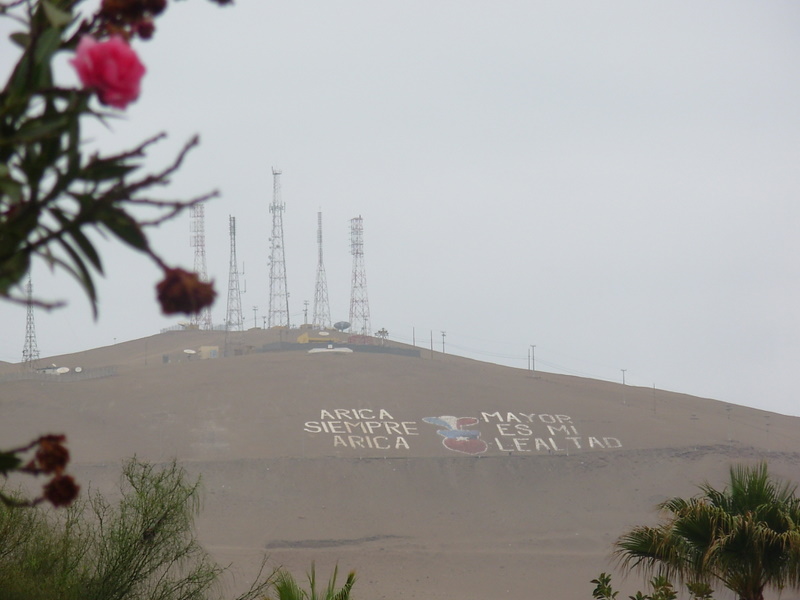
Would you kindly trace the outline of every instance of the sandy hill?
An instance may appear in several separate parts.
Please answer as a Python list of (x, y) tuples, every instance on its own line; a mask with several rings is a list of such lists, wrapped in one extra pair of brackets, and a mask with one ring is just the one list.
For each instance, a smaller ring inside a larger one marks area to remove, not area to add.
[[(307, 346), (260, 351), (295, 341), (301, 332), (253, 330), (238, 334), (192, 331), (172, 332), (72, 355), (48, 358), (41, 363), (70, 367), (71, 374), (20, 378), (18, 365), (0, 365), (0, 437), (7, 448), (45, 432), (67, 432), (80, 481), (108, 490), (116, 484), (121, 460), (134, 454), (153, 462), (177, 458), (204, 480), (205, 507), (198, 525), (201, 539), (221, 562), (234, 564), (232, 587), (243, 587), (265, 552), (273, 565), (284, 564), (302, 574), (314, 560), (325, 575), (335, 563), (360, 573), (355, 597), (377, 599), (590, 598), (592, 577), (610, 568), (609, 549), (618, 535), (631, 525), (655, 522), (654, 504), (669, 496), (694, 493), (699, 482), (723, 483), (730, 463), (767, 460), (775, 474), (800, 482), (800, 421), (794, 418), (687, 395), (548, 373), (532, 373), (423, 350), (416, 356), (381, 352), (307, 353)], [(634, 592), (639, 580), (626, 583), (623, 595)]]

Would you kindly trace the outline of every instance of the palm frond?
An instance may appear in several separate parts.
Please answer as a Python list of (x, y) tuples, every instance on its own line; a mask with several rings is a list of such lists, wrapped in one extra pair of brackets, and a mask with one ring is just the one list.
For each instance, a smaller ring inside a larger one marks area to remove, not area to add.
[(743, 600), (758, 599), (765, 588), (770, 587), (780, 590), (787, 586), (796, 589), (800, 588), (800, 500), (795, 495), (798, 486), (772, 478), (765, 463), (754, 465), (736, 465), (731, 467), (729, 485), (720, 491), (706, 482), (699, 486), (700, 494), (689, 499), (673, 498), (660, 504), (659, 509), (665, 513), (665, 520), (657, 527), (637, 527), (617, 539), (615, 553), (619, 565), (625, 570), (638, 570), (648, 574), (675, 577), (682, 582), (718, 582), (734, 592)]

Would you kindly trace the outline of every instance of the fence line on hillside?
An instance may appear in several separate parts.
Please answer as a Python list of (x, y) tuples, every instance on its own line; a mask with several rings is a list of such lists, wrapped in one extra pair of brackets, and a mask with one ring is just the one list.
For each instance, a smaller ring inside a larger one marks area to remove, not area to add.
[(43, 373), (35, 371), (24, 371), (0, 375), (0, 382), (25, 381), (56, 382), (63, 383), (95, 379), (113, 376), (117, 374), (117, 366), (94, 368), (84, 368), (79, 372), (71, 371), (67, 373), (60, 374), (56, 373)]

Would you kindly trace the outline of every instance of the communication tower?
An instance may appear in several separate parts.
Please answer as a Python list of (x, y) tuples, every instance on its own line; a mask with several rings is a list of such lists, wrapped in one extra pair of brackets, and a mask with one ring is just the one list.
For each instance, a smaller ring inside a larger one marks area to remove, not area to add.
[(273, 168), (273, 199), (269, 209), (272, 214), (272, 234), (270, 238), (271, 249), (270, 260), (270, 291), (268, 319), (268, 327), (283, 326), (290, 327), (289, 316), (288, 297), (284, 248), (283, 223), (282, 215), (286, 205), (281, 200), (280, 176), (282, 171)]
[[(200, 280), (204, 282), (208, 281), (206, 262), (205, 235), (204, 230), (205, 211), (203, 203), (198, 203), (191, 206), (191, 222), (190, 226), (191, 236), (191, 246), (195, 249), (194, 260), (194, 270), (198, 275)], [(205, 307), (198, 313), (191, 315), (191, 323), (200, 329), (209, 330), (213, 329), (211, 315), (209, 307)]]
[(40, 356), (36, 339), (33, 306), (32, 283), (29, 272), (26, 286), (27, 306), (26, 333), (25, 343), (22, 354), (22, 361), (28, 368), (33, 369), (35, 361), (39, 360)]
[(331, 328), (331, 321), (326, 276), (323, 260), (322, 233), (322, 213), (318, 211), (318, 227), (317, 231), (318, 253), (318, 262), (312, 323), (315, 327), (324, 328)]
[(244, 321), (241, 302), (241, 295), (238, 266), (236, 251), (236, 221), (235, 217), (229, 215), (230, 249), (230, 259), (228, 293), (226, 318), (225, 322), (226, 330), (243, 331), (244, 327)]
[(353, 265), (351, 285), (351, 296), (349, 318), (352, 332), (358, 335), (369, 336), (371, 331), (370, 318), (363, 247), (363, 218), (359, 216), (351, 220), (351, 253), (353, 257)]

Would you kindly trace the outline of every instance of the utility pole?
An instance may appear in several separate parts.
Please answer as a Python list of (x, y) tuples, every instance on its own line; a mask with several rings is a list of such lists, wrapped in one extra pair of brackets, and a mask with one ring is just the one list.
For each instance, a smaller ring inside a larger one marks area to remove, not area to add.
[(257, 306), (253, 306), (254, 320), (254, 328), (257, 328), (257, 312), (258, 308)]
[(535, 373), (535, 349), (536, 345), (531, 345), (531, 371)]
[(622, 381), (623, 389), (622, 391), (623, 405), (627, 405), (626, 395), (625, 388), (626, 383), (625, 382), (625, 375), (626, 369), (621, 369), (622, 375)]
[(444, 355), (445, 351), (445, 339), (446, 333), (445, 331), (441, 331), (442, 341), (442, 352)]
[(305, 299), (304, 304), (304, 325), (308, 325), (308, 311), (309, 301)]

